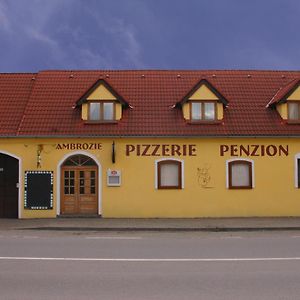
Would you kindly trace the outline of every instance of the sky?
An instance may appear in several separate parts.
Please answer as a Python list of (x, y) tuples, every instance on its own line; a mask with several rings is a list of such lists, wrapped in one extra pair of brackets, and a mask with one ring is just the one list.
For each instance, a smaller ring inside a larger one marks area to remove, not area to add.
[(216, 70), (236, 69), (300, 70), (300, 40), (299, 36), (300, 20), (300, 0), (294, 0), (0, 0), (0, 72), (36, 72), (40, 70), (109, 69), (212, 69)]

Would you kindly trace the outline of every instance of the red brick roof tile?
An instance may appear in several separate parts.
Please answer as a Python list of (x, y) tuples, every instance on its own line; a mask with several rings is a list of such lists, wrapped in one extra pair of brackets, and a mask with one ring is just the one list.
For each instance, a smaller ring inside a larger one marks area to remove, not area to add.
[(24, 116), (24, 111), (26, 107), (32, 87), (34, 83), (34, 79), (36, 74), (31, 73), (29, 74), (14, 74), (0, 73), (0, 136), (13, 136), (17, 134), (18, 128), (21, 121)]
[(280, 87), (276, 94), (274, 96), (268, 104), (267, 107), (271, 106), (274, 104), (278, 103), (286, 97), (293, 89), (299, 85), (299, 83), (300, 79), (298, 78), (289, 82), (289, 83), (282, 87)]
[[(294, 124), (288, 124), (281, 119), (276, 109), (266, 106), (282, 86), (286, 86), (294, 80), (300, 77), (300, 72), (296, 71), (168, 71), (161, 70), (135, 71), (105, 71), (42, 71), (37, 74), (0, 74), (0, 94), (1, 107), (0, 136), (98, 136), (239, 136), (300, 136), (300, 125)], [(99, 78), (105, 78), (106, 82), (117, 90), (132, 108), (124, 109), (122, 119), (116, 124), (87, 124), (82, 121), (80, 107), (73, 108), (77, 101)], [(182, 99), (203, 77), (228, 100), (228, 106), (224, 112), (224, 118), (220, 124), (190, 124), (185, 121), (179, 108), (171, 107)], [(31, 80), (32, 76), (36, 76), (36, 80)]]

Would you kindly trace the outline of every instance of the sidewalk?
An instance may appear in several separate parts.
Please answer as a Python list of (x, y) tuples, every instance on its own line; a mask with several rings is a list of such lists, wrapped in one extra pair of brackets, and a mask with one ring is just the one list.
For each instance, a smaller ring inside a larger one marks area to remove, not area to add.
[(186, 219), (113, 219), (91, 218), (67, 218), (45, 219), (0, 219), (0, 230), (53, 230), (76, 231), (167, 231), (209, 231), (213, 232), (222, 231), (256, 231), (295, 230), (300, 230), (300, 217), (278, 217), (266, 218), (208, 218)]

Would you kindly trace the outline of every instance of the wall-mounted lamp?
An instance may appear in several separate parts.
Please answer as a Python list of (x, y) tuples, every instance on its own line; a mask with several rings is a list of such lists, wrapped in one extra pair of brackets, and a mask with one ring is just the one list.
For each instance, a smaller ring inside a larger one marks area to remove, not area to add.
[(113, 140), (112, 147), (112, 163), (115, 163), (115, 143)]

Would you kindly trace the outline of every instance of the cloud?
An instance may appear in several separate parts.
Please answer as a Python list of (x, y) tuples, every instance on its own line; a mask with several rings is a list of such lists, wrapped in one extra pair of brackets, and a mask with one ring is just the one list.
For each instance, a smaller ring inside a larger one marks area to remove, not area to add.
[(287, 56), (285, 51), (279, 51), (282, 49), (275, 48), (260, 40), (251, 39), (251, 43), (243, 43), (243, 46), (239, 45), (239, 49), (235, 49), (234, 54), (231, 59), (227, 60), (232, 63), (234, 62), (239, 64), (242, 66), (248, 66), (249, 69), (295, 69), (295, 65), (293, 63), (293, 58), (290, 58)]
[(90, 49), (86, 48), (82, 48), (81, 50), (80, 48), (78, 54), (79, 64), (75, 67), (80, 68), (94, 69), (100, 67), (106, 69), (112, 69), (113, 67), (112, 61), (113, 61), (109, 55), (104, 55), (101, 53), (96, 53)]
[(120, 65), (114, 67), (119, 67), (131, 65), (135, 68), (144, 68), (145, 66), (141, 58), (141, 50), (142, 48), (138, 40), (135, 28), (131, 25), (125, 22), (125, 20), (120, 18), (118, 19), (109, 15), (102, 15), (101, 17), (96, 13), (90, 9), (87, 9), (88, 14), (91, 16), (97, 25), (99, 30), (104, 34), (109, 35), (110, 39), (115, 46), (122, 54), (118, 60)]
[(9, 20), (7, 16), (8, 14), (6, 4), (5, 6), (4, 2), (0, 2), (0, 31), (1, 29), (8, 32), (11, 30), (11, 26)]
[(108, 26), (108, 32), (112, 34), (115, 39), (120, 41), (120, 45), (122, 45), (122, 48), (125, 54), (125, 58), (127, 59), (129, 63), (131, 63), (136, 67), (140, 68), (144, 67), (140, 57), (141, 55), (141, 47), (136, 37), (135, 31), (133, 27), (129, 25), (125, 24), (126, 23), (122, 20), (114, 20), (110, 21), (112, 22), (111, 26)]

